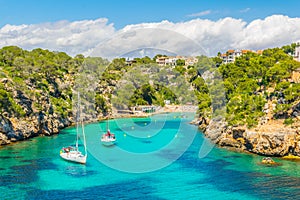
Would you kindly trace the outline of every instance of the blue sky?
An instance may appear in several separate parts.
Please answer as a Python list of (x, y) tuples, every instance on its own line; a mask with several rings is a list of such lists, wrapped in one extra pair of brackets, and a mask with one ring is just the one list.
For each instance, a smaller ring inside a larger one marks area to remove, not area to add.
[[(149, 0), (104, 0), (27, 0), (23, 1), (17, 0), (0, 0), (0, 47), (11, 45), (16, 45), (22, 48), (30, 50), (36, 48), (42, 48), (57, 51), (63, 51), (73, 55), (79, 54), (89, 55), (99, 44), (117, 49), (105, 48), (100, 51), (110, 54), (106, 56), (114, 56), (120, 53), (130, 52), (140, 48), (156, 48), (174, 52), (186, 53), (186, 50), (193, 49), (193, 44), (198, 44), (210, 55), (216, 55), (219, 51), (223, 52), (229, 49), (251, 49), (255, 50), (282, 46), (296, 42), (300, 42), (300, 0), (272, 0), (268, 1), (248, 0)], [(123, 40), (119, 33), (135, 31), (133, 40)], [(144, 28), (152, 28), (154, 32), (147, 32)], [(188, 38), (191, 42), (181, 42)]]
[(20, 25), (21, 24), (33, 24), (58, 21), (63, 20), (74, 21), (79, 20), (103, 18), (108, 18), (109, 23), (113, 23), (116, 29), (120, 29), (129, 24), (134, 24), (146, 22), (159, 22), (163, 20), (168, 20), (172, 22), (178, 22), (187, 21), (196, 18), (215, 20), (226, 17), (240, 18), (247, 22), (257, 19), (261, 19), (274, 14), (279, 14), (286, 15), (290, 17), (300, 17), (300, 0), (290, 0), (286, 1), (280, 0), (265, 1), (251, 0), (230, 0), (226, 1), (216, 0), (154, 0), (141, 0), (137, 1), (133, 0), (129, 1), (123, 0), (107, 0), (103, 1), (91, 0), (28, 0), (23, 1), (15, 0), (0, 0), (0, 28), (6, 24)]

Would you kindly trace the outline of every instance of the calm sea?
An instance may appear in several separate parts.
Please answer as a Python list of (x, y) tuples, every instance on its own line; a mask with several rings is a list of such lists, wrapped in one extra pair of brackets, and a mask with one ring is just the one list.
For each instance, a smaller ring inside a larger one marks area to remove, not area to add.
[[(196, 127), (188, 123), (193, 116), (185, 114), (173, 113), (153, 116), (149, 118), (109, 120), (109, 127), (111, 132), (115, 133), (118, 141), (114, 147), (105, 147), (100, 142), (101, 134), (105, 131), (107, 124), (106, 122), (85, 125), (88, 154), (87, 165), (66, 162), (60, 158), (59, 152), (62, 147), (73, 144), (76, 134), (76, 128), (69, 128), (62, 131), (59, 135), (34, 138), (28, 141), (6, 146), (0, 148), (0, 199), (152, 199), (286, 199), (300, 199), (300, 162), (286, 161), (274, 158), (282, 165), (275, 167), (269, 167), (260, 164), (262, 157), (255, 155), (243, 153), (238, 153), (214, 147), (206, 141)], [(207, 155), (199, 153), (201, 148), (206, 148)]]

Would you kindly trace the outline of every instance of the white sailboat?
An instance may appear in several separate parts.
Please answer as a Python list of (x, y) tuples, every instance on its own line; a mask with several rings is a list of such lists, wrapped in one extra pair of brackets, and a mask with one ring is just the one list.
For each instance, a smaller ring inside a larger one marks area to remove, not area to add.
[(106, 133), (102, 134), (101, 139), (101, 143), (106, 146), (110, 146), (115, 144), (116, 140), (115, 134), (111, 133), (109, 127), (109, 120), (107, 120), (106, 127), (107, 125), (106, 130), (107, 128)]
[[(60, 156), (65, 160), (78, 163), (85, 164), (86, 162), (87, 156), (86, 143), (84, 127), (83, 122), (80, 116), (81, 112), (80, 105), (80, 96), (78, 92), (78, 108), (77, 112), (76, 129), (77, 134), (76, 137), (76, 142), (75, 147), (73, 146), (63, 147), (60, 152)], [(80, 124), (82, 128), (83, 139), (84, 151), (84, 155), (79, 149), (79, 143), (78, 145), (79, 137), (79, 128)]]

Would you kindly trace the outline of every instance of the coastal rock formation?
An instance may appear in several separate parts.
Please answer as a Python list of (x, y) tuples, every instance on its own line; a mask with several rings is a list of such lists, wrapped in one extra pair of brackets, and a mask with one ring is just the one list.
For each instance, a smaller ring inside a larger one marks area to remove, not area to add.
[(49, 136), (58, 133), (62, 129), (72, 124), (69, 119), (64, 119), (59, 117), (55, 115), (45, 115), (44, 113), (40, 113), (33, 116), (25, 118), (20, 119), (14, 118), (6, 118), (2, 115), (0, 115), (0, 145), (4, 145), (13, 142), (23, 140), (40, 135), (44, 135)]
[(223, 119), (217, 118), (213, 118), (208, 125), (207, 127), (206, 125), (205, 132), (206, 136), (210, 139), (215, 143), (218, 144), (223, 137), (224, 139), (224, 131), (226, 128), (226, 123)]
[(254, 129), (248, 129), (247, 127), (243, 126), (236, 127), (226, 126), (226, 122), (220, 121), (212, 120), (212, 124), (209, 124), (204, 132), (205, 135), (215, 143), (223, 147), (232, 147), (236, 149), (250, 152), (261, 155), (270, 156), (285, 156), (289, 154), (291, 155), (300, 156), (300, 130), (295, 127), (290, 127), (282, 125), (266, 124), (258, 127)]
[[(11, 80), (5, 78), (1, 80), (3, 89), (9, 92), (7, 96), (11, 93), (11, 100), (5, 102), (8, 108), (4, 112), (0, 114), (0, 145), (10, 144), (9, 143), (27, 139), (40, 135), (48, 135), (57, 134), (61, 129), (70, 125), (72, 120), (72, 118), (68, 116), (63, 117), (62, 115), (55, 112), (52, 104), (50, 100), (49, 94), (36, 89), (36, 86), (29, 81), (26, 83), (28, 88), (32, 91), (39, 93), (39, 98), (36, 98), (36, 96), (30, 96), (20, 89), (16, 88)], [(55, 93), (59, 93), (57, 88)], [(71, 84), (70, 82), (66, 82), (67, 84)], [(72, 112), (67, 110), (66, 110), (68, 112)]]
[(9, 136), (9, 135), (13, 135), (14, 134), (14, 130), (13, 130), (11, 122), (2, 115), (0, 113), (0, 145), (6, 144), (10, 143)]

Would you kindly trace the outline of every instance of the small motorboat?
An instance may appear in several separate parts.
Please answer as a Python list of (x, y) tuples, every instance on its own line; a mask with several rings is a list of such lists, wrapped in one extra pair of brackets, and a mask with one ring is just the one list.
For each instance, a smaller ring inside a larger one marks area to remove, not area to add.
[(113, 144), (117, 141), (116, 140), (115, 134), (112, 134), (109, 129), (108, 129), (106, 133), (104, 134), (102, 134), (101, 141), (103, 145), (108, 146), (115, 145)]

